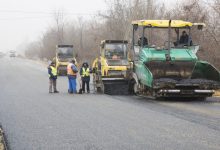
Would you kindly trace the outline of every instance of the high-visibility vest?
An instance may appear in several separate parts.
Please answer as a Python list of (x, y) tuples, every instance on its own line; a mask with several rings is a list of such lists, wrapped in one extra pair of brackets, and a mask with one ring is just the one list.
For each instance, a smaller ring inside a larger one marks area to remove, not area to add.
[[(50, 65), (51, 70), (51, 74), (54, 76), (57, 76), (57, 69), (55, 67), (51, 66)], [(49, 75), (50, 77), (52, 76), (50, 75)]]
[(90, 69), (89, 68), (85, 69), (83, 66), (82, 71), (82, 77), (85, 77), (90, 76)]
[(72, 67), (71, 69), (72, 65), (75, 65), (73, 63), (69, 63), (67, 66), (67, 74), (70, 75), (74, 75), (75, 77), (76, 73), (72, 70)]

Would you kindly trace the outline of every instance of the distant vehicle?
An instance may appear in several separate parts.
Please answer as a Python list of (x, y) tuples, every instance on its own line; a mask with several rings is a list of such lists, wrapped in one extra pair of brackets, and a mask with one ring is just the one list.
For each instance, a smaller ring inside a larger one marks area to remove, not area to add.
[(14, 51), (10, 51), (9, 54), (10, 57), (16, 57), (16, 52)]
[(0, 58), (4, 57), (6, 55), (2, 52), (0, 52)]

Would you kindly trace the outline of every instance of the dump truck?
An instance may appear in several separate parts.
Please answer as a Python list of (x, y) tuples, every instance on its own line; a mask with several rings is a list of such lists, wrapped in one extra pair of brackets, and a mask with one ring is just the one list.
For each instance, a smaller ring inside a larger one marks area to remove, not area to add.
[[(195, 23), (179, 20), (138, 20), (132, 22), (133, 30), (132, 38), (133, 66), (132, 76), (129, 84), (131, 91), (135, 94), (148, 96), (156, 98), (177, 97), (185, 98), (185, 97), (205, 99), (205, 98), (213, 95), (215, 91), (220, 88), (220, 73), (213, 65), (208, 62), (200, 60), (197, 55), (197, 51), (199, 50), (199, 45), (194, 44), (192, 37), (193, 37), (192, 32), (198, 34), (197, 32), (201, 32), (205, 25), (204, 23)], [(181, 31), (183, 35), (180, 36)], [(184, 41), (184, 35), (186, 36)]]
[(52, 60), (55, 62), (57, 71), (58, 73), (58, 75), (67, 75), (67, 66), (70, 60), (75, 59), (76, 61), (76, 54), (74, 50), (73, 45), (57, 45), (56, 48), (56, 55), (54, 59)]
[(93, 62), (92, 69), (93, 67), (93, 81), (94, 87), (96, 92), (101, 92), (107, 94), (114, 95), (123, 94), (121, 95), (128, 94), (128, 85), (129, 77), (128, 79), (129, 74), (128, 73), (130, 69), (130, 66), (128, 58), (128, 41), (122, 40), (102, 40), (100, 46), (100, 56), (96, 58)]

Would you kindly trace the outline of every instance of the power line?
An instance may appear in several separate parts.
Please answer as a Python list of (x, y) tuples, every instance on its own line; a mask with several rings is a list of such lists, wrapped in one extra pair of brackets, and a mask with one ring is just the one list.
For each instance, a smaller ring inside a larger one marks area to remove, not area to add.
[[(56, 11), (52, 12), (40, 11), (30, 11), (16, 10), (0, 10), (0, 13), (15, 13), (30, 14), (47, 14), (52, 15), (58, 13)], [(89, 15), (97, 15), (97, 13), (80, 13), (66, 12), (62, 12), (62, 11), (59, 13), (63, 13), (65, 15), (82, 15), (80, 16)]]
[[(0, 21), (4, 21), (17, 20), (28, 20), (39, 19), (50, 18), (57, 13), (60, 13), (64, 15), (65, 16), (69, 16), (67, 17), (74, 16), (94, 16), (98, 14), (92, 13), (80, 13), (64, 12), (60, 11), (62, 12), (57, 11), (59, 12), (54, 11), (56, 12), (37, 11), (31, 11), (15, 10), (0, 10), (0, 15), (2, 14), (3, 16), (6, 12), (7, 13), (13, 14), (13, 17), (9, 17), (8, 15), (7, 19), (4, 15), (4, 18), (0, 18)], [(17, 17), (14, 16), (16, 13)], [(30, 16), (31, 15), (33, 16)]]
[(22, 17), (8, 18), (0, 18), (0, 21), (5, 21), (9, 20), (7, 21), (14, 20), (26, 20), (37, 19), (50, 18), (52, 17), (48, 16), (47, 17), (45, 16), (43, 17)]
[(29, 14), (31, 13), (34, 14), (32, 13), (37, 14), (54, 14), (52, 12), (48, 12), (38, 11), (29, 11), (15, 10), (0, 10), (0, 12), (7, 13), (22, 13), (27, 14), (28, 13)]

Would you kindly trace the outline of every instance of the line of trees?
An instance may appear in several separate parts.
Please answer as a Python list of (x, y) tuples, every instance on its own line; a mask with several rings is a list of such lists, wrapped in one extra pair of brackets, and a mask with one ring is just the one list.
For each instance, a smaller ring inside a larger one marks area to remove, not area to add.
[(220, 0), (180, 0), (177, 4), (170, 6), (159, 2), (159, 0), (112, 0), (106, 1), (107, 9), (105, 12), (100, 12), (91, 19), (86, 19), (81, 16), (74, 21), (69, 21), (65, 20), (65, 14), (61, 11), (54, 13), (54, 26), (48, 29), (40, 39), (27, 45), (25, 52), (26, 57), (33, 58), (37, 57), (41, 59), (52, 59), (55, 55), (55, 46), (58, 44), (73, 44), (77, 52), (78, 50), (78, 57), (79, 61), (86, 61), (91, 62), (99, 53), (99, 45), (101, 40), (106, 39), (123, 39), (131, 41), (131, 24), (132, 20), (147, 19), (179, 19), (194, 22), (204, 22), (207, 26), (203, 32), (198, 34), (193, 34), (193, 38), (201, 44), (201, 49), (198, 53), (201, 59), (209, 61), (219, 68), (220, 68), (219, 59), (220, 61)]

